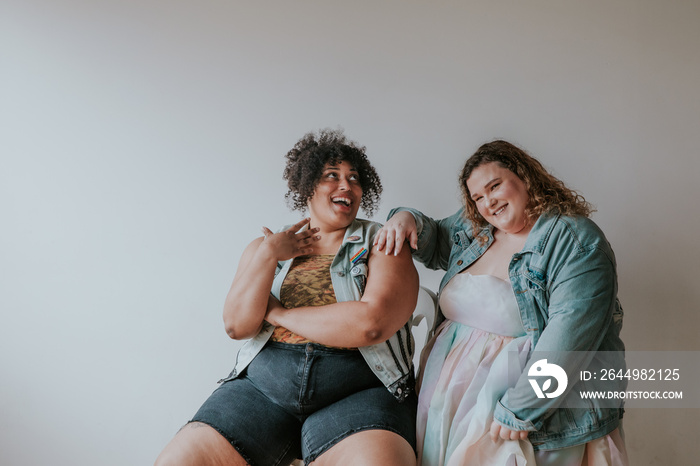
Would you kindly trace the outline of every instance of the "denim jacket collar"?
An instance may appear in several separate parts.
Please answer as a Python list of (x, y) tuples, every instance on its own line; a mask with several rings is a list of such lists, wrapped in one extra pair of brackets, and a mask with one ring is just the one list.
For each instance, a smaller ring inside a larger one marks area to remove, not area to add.
[[(557, 224), (556, 220), (562, 215), (556, 212), (551, 212), (540, 215), (533, 226), (521, 251), (521, 253), (531, 252), (540, 255), (544, 253), (551, 234)], [(485, 235), (488, 239), (486, 244), (490, 245), (493, 241), (493, 233), (494, 227), (489, 224), (480, 230), (476, 237)]]
[(557, 219), (562, 215), (556, 212), (542, 214), (536, 221), (532, 229), (529, 234), (525, 244), (521, 252), (531, 252), (541, 256), (544, 252), (552, 232), (557, 224)]
[[(352, 222), (346, 229), (341, 246), (347, 243), (363, 243), (365, 234), (365, 229), (361, 220), (356, 218)], [(304, 231), (309, 229), (309, 224), (307, 223), (298, 231)]]

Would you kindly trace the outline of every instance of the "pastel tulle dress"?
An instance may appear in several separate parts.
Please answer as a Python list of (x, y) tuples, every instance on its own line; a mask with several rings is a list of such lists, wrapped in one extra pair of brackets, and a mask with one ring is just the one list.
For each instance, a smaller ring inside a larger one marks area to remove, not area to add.
[[(491, 441), (489, 431), (497, 402), (517, 379), (525, 365), (532, 344), (521, 323), (519, 311), (510, 283), (490, 275), (474, 275), (464, 272), (453, 277), (440, 293), (440, 307), (446, 318), (424, 350), (420, 374), (417, 426), (419, 466), (506, 465), (518, 466), (569, 465), (627, 465), (624, 443), (618, 430), (604, 437), (585, 444), (554, 451), (535, 452), (528, 440)], [(509, 358), (517, 358), (518, 364), (509, 363)]]

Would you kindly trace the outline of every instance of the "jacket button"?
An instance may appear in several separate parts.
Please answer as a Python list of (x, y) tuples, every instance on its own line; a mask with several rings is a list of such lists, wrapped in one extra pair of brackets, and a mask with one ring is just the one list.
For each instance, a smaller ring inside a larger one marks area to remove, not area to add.
[(383, 370), (383, 367), (381, 365), (377, 365), (375, 366), (376, 370), (381, 371)]
[(342, 271), (340, 271), (339, 273), (338, 271), (338, 276), (342, 277), (346, 274)]
[(463, 261), (462, 260), (458, 260), (457, 263), (458, 267), (459, 266), (463, 264)]

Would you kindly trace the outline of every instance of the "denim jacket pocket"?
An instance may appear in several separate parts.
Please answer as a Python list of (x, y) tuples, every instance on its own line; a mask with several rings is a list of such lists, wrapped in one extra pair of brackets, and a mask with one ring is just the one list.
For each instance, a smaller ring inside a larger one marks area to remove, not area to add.
[(461, 249), (465, 249), (469, 246), (471, 242), (467, 233), (463, 229), (459, 229), (453, 233), (453, 243)]
[(527, 269), (526, 276), (527, 279), (531, 288), (536, 288), (542, 290), (546, 290), (546, 279), (545, 275), (542, 271), (528, 267)]
[(547, 294), (547, 284), (545, 275), (541, 272), (534, 269), (528, 268), (524, 275), (529, 293), (535, 301), (538, 309), (547, 309), (549, 301)]

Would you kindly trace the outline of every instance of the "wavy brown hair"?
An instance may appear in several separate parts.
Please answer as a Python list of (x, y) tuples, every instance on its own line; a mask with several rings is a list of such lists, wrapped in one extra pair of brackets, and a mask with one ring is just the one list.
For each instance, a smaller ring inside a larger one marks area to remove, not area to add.
[(382, 189), (380, 178), (366, 156), (366, 148), (347, 139), (342, 130), (322, 129), (317, 133), (307, 133), (286, 155), (287, 161), (283, 176), (288, 183), (288, 191), (285, 195), (285, 199), (292, 210), (306, 211), (308, 200), (312, 197), (319, 182), (326, 164), (335, 165), (345, 160), (357, 170), (362, 191), (360, 206), (371, 218), (378, 206)]
[(494, 162), (511, 171), (525, 183), (529, 196), (529, 201), (525, 211), (530, 222), (534, 223), (539, 216), (546, 212), (557, 212), (563, 215), (577, 215), (587, 217), (596, 210), (579, 193), (566, 187), (563, 182), (549, 173), (540, 162), (515, 145), (503, 140), (497, 140), (482, 145), (466, 162), (459, 178), (465, 206), (465, 215), (473, 224), (477, 231), (485, 227), (488, 223), (479, 213), (475, 203), (470, 194), (466, 183), (474, 170), (484, 164)]

